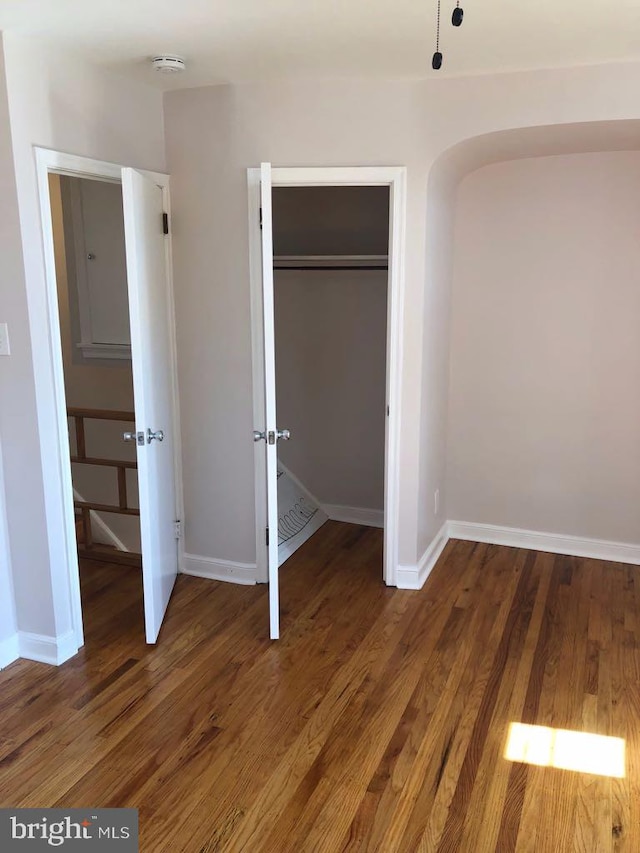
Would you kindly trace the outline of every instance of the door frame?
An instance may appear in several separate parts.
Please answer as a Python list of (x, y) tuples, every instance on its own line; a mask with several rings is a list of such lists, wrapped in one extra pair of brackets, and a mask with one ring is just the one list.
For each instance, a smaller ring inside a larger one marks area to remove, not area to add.
[[(63, 522), (60, 530), (47, 512), (47, 527), (54, 594), (68, 598), (71, 610), (71, 620), (77, 651), (84, 643), (84, 637), (70, 455), (70, 449), (63, 365), (49, 180), (49, 173), (121, 183), (121, 165), (34, 146), (43, 248), (47, 310), (45, 329), (37, 328), (30, 322), (32, 348), (48, 359), (52, 369), (47, 381), (47, 399), (38, 405), (40, 445), (45, 502)], [(172, 321), (170, 332), (171, 344), (174, 447), (174, 464), (177, 517), (183, 521), (183, 487), (176, 347), (174, 290), (173, 286), (171, 232), (165, 242), (165, 263)], [(145, 170), (138, 170), (162, 187), (164, 208), (171, 219), (169, 175)], [(50, 444), (44, 442), (43, 429), (55, 438), (56, 459), (46, 459)], [(178, 539), (178, 571), (182, 573), (184, 565), (184, 537)], [(66, 579), (54, 568), (61, 565), (67, 566)], [(60, 586), (66, 581), (64, 593)]]
[[(272, 167), (272, 186), (388, 186), (390, 191), (389, 210), (389, 258), (387, 308), (386, 373), (386, 402), (388, 409), (385, 432), (384, 541), (383, 576), (386, 585), (397, 586), (398, 556), (401, 398), (403, 356), (403, 319), (405, 288), (406, 167), (355, 166), (351, 167)], [(253, 403), (254, 428), (259, 429), (264, 416), (264, 372), (262, 310), (262, 274), (260, 216), (260, 168), (249, 168), (248, 174), (249, 253), (251, 296)], [(263, 448), (254, 445), (256, 541), (256, 580), (264, 583), (267, 579), (268, 571), (264, 532), (266, 527), (266, 469)]]

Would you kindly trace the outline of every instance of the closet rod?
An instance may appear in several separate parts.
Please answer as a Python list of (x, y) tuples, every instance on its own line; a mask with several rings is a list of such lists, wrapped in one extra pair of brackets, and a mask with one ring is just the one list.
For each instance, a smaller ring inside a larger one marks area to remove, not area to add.
[(298, 266), (288, 265), (282, 265), (274, 264), (273, 270), (313, 270), (317, 271), (328, 270), (388, 270), (388, 265), (357, 265), (302, 265)]
[(278, 270), (292, 269), (297, 270), (388, 270), (388, 255), (338, 255), (275, 255), (273, 261), (273, 269)]

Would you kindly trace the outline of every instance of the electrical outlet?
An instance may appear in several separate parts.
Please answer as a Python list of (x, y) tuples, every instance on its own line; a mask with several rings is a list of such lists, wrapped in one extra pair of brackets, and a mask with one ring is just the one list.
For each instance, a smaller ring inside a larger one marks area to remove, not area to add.
[(8, 332), (8, 327), (6, 323), (0, 323), (0, 356), (10, 356), (10, 348)]
[(437, 516), (439, 511), (439, 504), (440, 500), (439, 489), (436, 489), (434, 493), (434, 515)]

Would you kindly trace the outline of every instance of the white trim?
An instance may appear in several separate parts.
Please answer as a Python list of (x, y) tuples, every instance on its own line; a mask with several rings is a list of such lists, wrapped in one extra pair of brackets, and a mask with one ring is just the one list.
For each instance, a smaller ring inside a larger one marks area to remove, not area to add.
[(0, 670), (12, 663), (20, 657), (19, 642), (19, 636), (17, 632), (1, 641), (0, 642)]
[(60, 665), (77, 653), (78, 649), (74, 631), (70, 631), (58, 637), (47, 636), (20, 631), (18, 637), (20, 657), (35, 661), (52, 665)]
[(76, 344), (77, 349), (79, 349), (85, 358), (131, 360), (131, 346), (126, 344), (95, 343), (93, 342), (81, 342)]
[[(121, 183), (123, 166), (34, 146), (43, 248), (47, 307), (46, 328), (35, 328), (30, 316), (31, 340), (35, 363), (47, 363), (51, 368), (51, 374), (43, 375), (36, 391), (44, 492), (47, 511), (47, 535), (55, 613), (65, 620), (70, 612), (74, 633), (75, 652), (84, 644), (73, 495), (64, 381), (50, 197), (48, 176), (50, 172)], [(182, 477), (175, 346), (175, 327), (171, 324), (174, 397), (174, 418), (177, 516), (183, 520)], [(169, 176), (154, 172), (140, 170), (162, 187), (165, 209), (170, 214)], [(169, 292), (173, 304), (173, 286), (171, 261), (171, 234), (165, 242)], [(178, 564), (182, 566), (184, 545), (178, 541)], [(55, 444), (55, 457), (51, 454), (48, 440), (51, 435)]]
[(369, 268), (378, 269), (382, 266), (386, 267), (388, 263), (388, 255), (285, 255), (279, 256), (275, 255), (274, 260), (274, 269), (280, 270), (289, 268), (300, 269), (311, 268), (315, 269), (330, 268), (337, 266), (344, 268)]
[(360, 525), (380, 528), (384, 528), (384, 510), (339, 505), (325, 504), (321, 504), (321, 509), (326, 513), (330, 520)]
[(398, 579), (397, 586), (402, 589), (413, 590), (420, 590), (423, 586), (437, 562), (449, 540), (448, 524), (446, 521), (440, 529), (426, 550), (416, 566), (400, 566), (397, 573)]
[(448, 521), (448, 534), (450, 538), (540, 551), (631, 564), (640, 565), (640, 544), (626, 543), (542, 532), (487, 524), (456, 521)]
[(218, 560), (197, 555), (185, 554), (185, 566), (182, 573), (212, 580), (228, 582), (245, 585), (256, 585), (256, 565), (224, 560)]
[[(399, 512), (400, 438), (402, 433), (401, 414), (401, 393), (403, 358), (405, 270), (404, 266), (406, 218), (406, 166), (386, 167), (272, 168), (272, 186), (390, 186), (388, 301), (387, 312), (386, 401), (389, 408), (385, 432), (385, 468), (384, 579), (387, 585), (397, 585)], [(249, 223), (254, 429), (264, 429), (263, 357), (261, 277), (261, 234), (259, 226), (260, 191), (260, 169), (248, 169)], [(263, 538), (266, 525), (266, 472), (261, 453), (255, 449), (255, 493), (257, 576), (259, 580), (266, 579), (266, 551)]]
[[(118, 550), (125, 552), (131, 551), (117, 536), (98, 513), (91, 509), (89, 512), (91, 518), (92, 524), (99, 528), (112, 545)], [(74, 487), (73, 493), (75, 501), (85, 502), (85, 499)]]

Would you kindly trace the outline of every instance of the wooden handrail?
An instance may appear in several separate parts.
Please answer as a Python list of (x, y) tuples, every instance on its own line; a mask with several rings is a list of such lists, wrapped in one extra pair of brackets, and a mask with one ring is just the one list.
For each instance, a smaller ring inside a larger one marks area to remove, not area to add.
[(115, 460), (111, 459), (85, 456), (85, 457), (76, 456), (72, 455), (71, 458), (72, 463), (112, 467), (116, 466), (131, 469), (137, 469), (137, 462), (133, 461)]
[(135, 422), (135, 413), (131, 411), (113, 410), (106, 410), (71, 407), (67, 407), (67, 413), (69, 417), (105, 420), (115, 420), (127, 422)]
[[(71, 456), (71, 462), (75, 464), (96, 465), (115, 468), (117, 472), (118, 492), (118, 505), (102, 504), (89, 501), (74, 501), (75, 508), (81, 511), (84, 543), (83, 555), (88, 556), (101, 552), (94, 546), (91, 517), (91, 511), (113, 513), (131, 516), (140, 516), (140, 510), (128, 507), (126, 469), (137, 469), (137, 462), (88, 456), (86, 450), (85, 419), (127, 422), (135, 423), (135, 413), (130, 411), (94, 409), (75, 407), (67, 407), (67, 416), (73, 418), (75, 423), (76, 443), (76, 454)], [(128, 563), (142, 555), (128, 554)], [(116, 555), (103, 554), (102, 559), (108, 559)]]
[(98, 512), (103, 512), (137, 516), (140, 516), (140, 510), (135, 508), (122, 507), (114, 505), (84, 501), (74, 500), (74, 506), (79, 509), (92, 510)]

